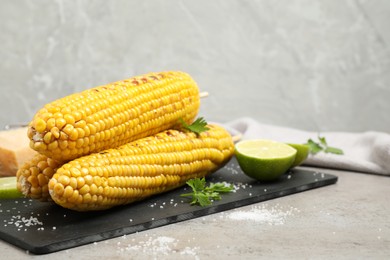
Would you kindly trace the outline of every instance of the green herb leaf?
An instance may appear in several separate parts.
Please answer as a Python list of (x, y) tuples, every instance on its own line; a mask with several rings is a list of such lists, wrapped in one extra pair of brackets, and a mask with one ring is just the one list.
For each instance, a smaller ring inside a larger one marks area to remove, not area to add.
[(327, 147), (327, 142), (325, 137), (322, 137), (318, 136), (318, 138), (320, 142), (321, 145), (325, 147)]
[(234, 188), (233, 185), (228, 186), (224, 183), (212, 183), (208, 186), (206, 186), (206, 182), (205, 178), (199, 179), (201, 178), (197, 178), (189, 180), (185, 183), (192, 188), (192, 192), (190, 193), (181, 194), (182, 197), (191, 197), (191, 201), (190, 204), (193, 205), (208, 206), (212, 204), (212, 201), (219, 200), (221, 199), (220, 193), (232, 192)]
[(233, 187), (233, 185), (228, 186), (227, 187), (225, 183), (210, 183), (209, 187), (206, 189), (211, 190), (212, 190), (219, 193), (227, 193), (232, 191)]
[(184, 128), (197, 134), (199, 134), (202, 132), (209, 130), (209, 129), (207, 126), (207, 122), (201, 117), (199, 118), (198, 118), (190, 125), (187, 124), (184, 120), (180, 118), (179, 120), (181, 124), (182, 124)]
[(321, 151), (322, 151), (323, 148), (322, 148), (320, 144), (317, 143), (311, 139), (310, 138), (306, 144), (309, 146), (310, 152), (310, 153), (315, 154), (316, 154)]
[(305, 144), (309, 146), (310, 152), (312, 154), (316, 154), (322, 151), (322, 152), (336, 154), (340, 155), (345, 154), (342, 152), (344, 151), (339, 148), (337, 148), (329, 146), (328, 145), (325, 137), (322, 137), (318, 136), (318, 138), (319, 142), (316, 142), (311, 139), (308, 139), (307, 143)]
[(188, 181), (187, 184), (195, 191), (201, 191), (205, 189), (206, 182), (204, 178), (200, 179), (196, 179)]
[(333, 147), (329, 147), (329, 146), (323, 151), (326, 153), (331, 153), (335, 154), (342, 155), (344, 154), (342, 150), (338, 148)]
[(209, 196), (206, 195), (208, 194), (198, 193), (196, 197), (192, 200), (191, 204), (194, 205), (198, 203), (199, 203), (200, 206), (206, 206), (211, 205), (211, 202)]

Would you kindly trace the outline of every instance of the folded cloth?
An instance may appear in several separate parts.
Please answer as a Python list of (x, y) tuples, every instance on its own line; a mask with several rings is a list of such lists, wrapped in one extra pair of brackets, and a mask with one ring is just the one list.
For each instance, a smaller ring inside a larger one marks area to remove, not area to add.
[[(343, 150), (344, 155), (339, 155), (321, 152), (314, 155), (309, 155), (302, 165), (306, 165), (339, 169), (384, 175), (390, 175), (390, 134), (372, 131), (359, 133), (339, 132), (321, 132), (319, 136), (325, 137), (327, 142), (330, 146), (339, 148)], [(263, 124), (251, 118), (241, 118), (224, 124), (224, 126), (230, 131), (232, 135), (243, 135), (241, 140), (250, 139), (269, 139), (282, 142), (291, 143), (306, 143), (310, 138), (316, 140), (320, 133), (289, 128)]]

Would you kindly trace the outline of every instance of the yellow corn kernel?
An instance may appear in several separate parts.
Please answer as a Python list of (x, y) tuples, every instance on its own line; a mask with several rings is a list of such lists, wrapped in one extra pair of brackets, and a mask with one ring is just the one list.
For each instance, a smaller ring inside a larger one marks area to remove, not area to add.
[[(18, 190), (22, 192), (26, 197), (35, 199), (43, 201), (51, 200), (48, 190), (48, 184), (50, 179), (61, 164), (58, 162), (45, 156), (46, 155), (36, 154), (31, 160), (24, 163), (18, 170), (16, 174), (17, 178), (17, 186)], [(65, 176), (62, 176), (60, 181), (64, 183), (64, 185), (69, 183), (64, 180)]]
[(234, 146), (230, 134), (220, 126), (208, 125), (209, 130), (198, 135), (184, 130), (169, 130), (131, 142), (122, 146), (78, 158), (62, 165), (53, 176), (48, 185), (50, 194), (54, 202), (66, 208), (79, 211), (102, 210), (144, 199), (152, 195), (168, 191), (183, 185), (187, 180), (197, 177), (203, 177), (215, 171), (230, 159), (234, 151)]
[(195, 82), (188, 74), (181, 72), (163, 72), (159, 73), (152, 73), (97, 87), (59, 99), (46, 105), (38, 111), (29, 125), (28, 135), (30, 139), (30, 146), (38, 152), (58, 161), (66, 162), (84, 155), (119, 146), (127, 143), (168, 129), (177, 127), (180, 118), (189, 123), (196, 117), (200, 104), (199, 91)]

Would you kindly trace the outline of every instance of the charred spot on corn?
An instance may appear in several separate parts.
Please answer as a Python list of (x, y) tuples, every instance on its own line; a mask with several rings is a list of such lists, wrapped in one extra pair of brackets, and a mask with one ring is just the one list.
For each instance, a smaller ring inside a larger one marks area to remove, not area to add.
[(178, 127), (180, 118), (188, 123), (192, 122), (198, 113), (200, 104), (199, 91), (196, 83), (188, 74), (181, 72), (162, 72), (143, 75), (97, 87), (59, 99), (46, 105), (38, 111), (29, 125), (28, 135), (31, 148), (51, 158), (65, 162), (88, 154), (119, 146), (137, 139), (157, 133), (168, 129)]
[(185, 185), (189, 179), (200, 178), (207, 176), (221, 167), (233, 156), (234, 146), (231, 136), (223, 127), (208, 125), (209, 130), (198, 134), (188, 131), (174, 130), (170, 129), (151, 136), (145, 137), (113, 149), (106, 150), (102, 153), (96, 153), (81, 157), (64, 164), (55, 172), (48, 184), (51, 198), (60, 206), (78, 211), (102, 210), (134, 202)]

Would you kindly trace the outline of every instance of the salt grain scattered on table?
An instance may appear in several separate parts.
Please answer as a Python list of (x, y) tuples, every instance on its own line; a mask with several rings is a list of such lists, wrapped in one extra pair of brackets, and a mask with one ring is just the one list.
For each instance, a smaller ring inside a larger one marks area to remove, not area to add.
[[(127, 254), (130, 252), (142, 252), (142, 254), (146, 256), (159, 257), (163, 255), (168, 256), (175, 258), (175, 255), (188, 256), (194, 256), (197, 260), (197, 252), (199, 249), (199, 247), (191, 247), (187, 246), (183, 248), (179, 246), (180, 242), (179, 240), (172, 237), (164, 236), (155, 237), (155, 235), (150, 236), (146, 235), (144, 236), (149, 238), (143, 241), (140, 241), (136, 244), (129, 244), (124, 247), (118, 244), (118, 250), (116, 251)], [(131, 240), (134, 242), (134, 239)]]
[(292, 207), (286, 210), (280, 207), (276, 206), (269, 209), (267, 208), (267, 204), (263, 204), (261, 205), (256, 205), (251, 207), (249, 211), (237, 210), (227, 214), (226, 217), (231, 220), (236, 220), (240, 221), (245, 220), (249, 221), (260, 222), (271, 225), (281, 225), (285, 223), (286, 219), (290, 216), (295, 215), (293, 214), (300, 211), (297, 209)]

